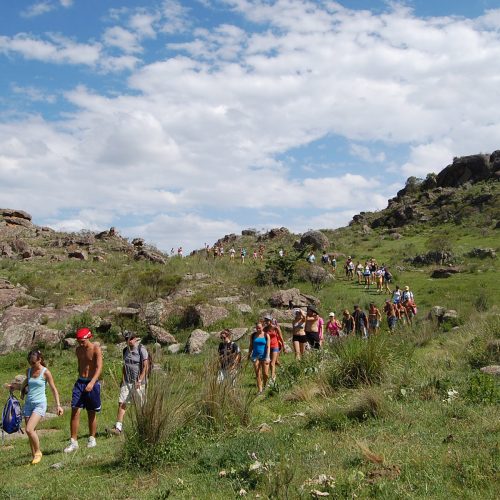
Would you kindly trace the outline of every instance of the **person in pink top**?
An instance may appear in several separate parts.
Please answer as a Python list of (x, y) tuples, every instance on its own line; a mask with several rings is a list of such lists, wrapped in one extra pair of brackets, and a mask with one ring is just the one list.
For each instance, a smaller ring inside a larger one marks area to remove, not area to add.
[(328, 338), (329, 341), (334, 341), (339, 339), (340, 337), (341, 325), (339, 321), (335, 318), (335, 313), (331, 312), (329, 315), (329, 320), (326, 325), (326, 330), (329, 335)]

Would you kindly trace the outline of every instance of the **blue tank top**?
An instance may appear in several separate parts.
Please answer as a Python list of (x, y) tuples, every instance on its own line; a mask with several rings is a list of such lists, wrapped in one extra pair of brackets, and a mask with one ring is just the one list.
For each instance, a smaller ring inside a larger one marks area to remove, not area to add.
[(39, 376), (36, 378), (31, 377), (31, 367), (28, 371), (28, 389), (27, 402), (34, 403), (47, 403), (46, 393), (45, 395), (46, 379), (43, 377), (46, 370), (44, 366), (41, 371)]
[(252, 357), (257, 358), (263, 358), (266, 351), (267, 341), (266, 337), (255, 337), (253, 340), (252, 353)]

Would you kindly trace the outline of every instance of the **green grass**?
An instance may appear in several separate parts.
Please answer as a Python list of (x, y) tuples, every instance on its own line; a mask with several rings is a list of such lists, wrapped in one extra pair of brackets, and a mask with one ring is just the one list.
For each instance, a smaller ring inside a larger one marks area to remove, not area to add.
[[(492, 247), (498, 251), (498, 234), (484, 218), (487, 214), (475, 213), (462, 224), (419, 225), (396, 229), (404, 237), (394, 241), (386, 230), (378, 229), (363, 237), (355, 226), (326, 232), (331, 242), (331, 252), (344, 253), (362, 261), (371, 257), (389, 264), (399, 286), (410, 285), (420, 309), (415, 326), (387, 334), (384, 320), (380, 338), (368, 343), (352, 341), (337, 349), (327, 345), (322, 353), (310, 353), (299, 363), (289, 354), (281, 357), (277, 384), (262, 397), (245, 399), (256, 392), (253, 371), (248, 364), (238, 380), (237, 395), (214, 385), (212, 360), (218, 341), (210, 339), (203, 354), (195, 356), (163, 354), (154, 360), (164, 368), (166, 393), (184, 397), (196, 410), (191, 419), (168, 432), (167, 446), (149, 449), (146, 462), (130, 460), (130, 452), (141, 442), (130, 440), (128, 454), (122, 438), (107, 437), (104, 428), (114, 425), (121, 365), (120, 353), (111, 342), (123, 326), (146, 332), (144, 323), (115, 322), (111, 335), (101, 334), (98, 339), (107, 345), (103, 377), (103, 410), (99, 417), (98, 448), (86, 450), (86, 415), (82, 415), (80, 450), (70, 457), (62, 453), (69, 435), (69, 411), (61, 418), (44, 421), (39, 428), (51, 431), (40, 438), (45, 455), (40, 466), (28, 466), (29, 448), (26, 439), (17, 439), (0, 448), (1, 498), (194, 498), (220, 499), (237, 498), (243, 488), (250, 498), (311, 498), (311, 489), (330, 492), (330, 498), (500, 498), (500, 461), (499, 380), (479, 374), (479, 367), (498, 362), (498, 353), (490, 344), (499, 336), (500, 266), (498, 259), (471, 259), (465, 256), (473, 247)], [(70, 261), (48, 264), (48, 257), (24, 262), (0, 259), (0, 276), (27, 287), (32, 307), (53, 303), (56, 307), (102, 299), (116, 304), (143, 303), (176, 290), (192, 288), (195, 294), (178, 302), (186, 306), (233, 294), (252, 307), (252, 313), (244, 316), (229, 304), (229, 317), (208, 328), (212, 332), (224, 327), (250, 326), (268, 306), (267, 300), (276, 287), (256, 285), (256, 276), (266, 262), (215, 260), (199, 256), (169, 260), (165, 266), (133, 261), (128, 256), (114, 252), (108, 242), (107, 263)], [(340, 257), (336, 279), (315, 290), (311, 282), (293, 281), (288, 284), (320, 298), (322, 316), (359, 304), (366, 310), (371, 300), (381, 307), (387, 297), (344, 279)], [(442, 281), (429, 278), (433, 267), (410, 267), (405, 259), (427, 251), (430, 239), (445, 235), (462, 272)], [(52, 349), (46, 353), (64, 405), (68, 407), (76, 372), (74, 352)], [(423, 319), (434, 304), (457, 310), (461, 326), (448, 332)], [(25, 353), (15, 353), (0, 357), (0, 381), (7, 381), (26, 370)], [(191, 330), (175, 315), (163, 325), (184, 343)], [(266, 242), (267, 255), (274, 255), (279, 247), (289, 248), (296, 237), (290, 235)], [(49, 327), (69, 328), (94, 319), (87, 313)], [(201, 282), (180, 280), (186, 273), (208, 273), (209, 278)], [(247, 236), (238, 245), (252, 249), (256, 241)], [(313, 484), (320, 474), (335, 478), (323, 484)], [(126, 429), (132, 429), (131, 412), (127, 412)], [(244, 350), (249, 342), (245, 336), (239, 343)], [(269, 426), (266, 433), (258, 431), (264, 422)], [(8, 392), (1, 388), (0, 399), (5, 400)]]

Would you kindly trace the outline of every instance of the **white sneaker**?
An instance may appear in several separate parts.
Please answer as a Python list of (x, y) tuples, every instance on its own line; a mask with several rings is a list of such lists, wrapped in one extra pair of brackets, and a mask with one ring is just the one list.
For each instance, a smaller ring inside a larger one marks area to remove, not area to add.
[(92, 448), (96, 446), (96, 441), (95, 437), (91, 436), (88, 438), (87, 447), (88, 448)]
[(78, 441), (71, 438), (70, 440), (70, 444), (64, 449), (64, 453), (71, 453), (75, 451), (79, 448)]

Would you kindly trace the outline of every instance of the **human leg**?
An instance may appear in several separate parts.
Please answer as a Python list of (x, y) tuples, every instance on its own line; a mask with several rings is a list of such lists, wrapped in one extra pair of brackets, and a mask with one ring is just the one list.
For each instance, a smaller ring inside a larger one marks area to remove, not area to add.
[(254, 363), (254, 367), (256, 378), (256, 382), (259, 394), (260, 393), (261, 393), (263, 389), (262, 382), (262, 377), (261, 372), (260, 363), (258, 359), (257, 359), (252, 363)]
[(95, 439), (97, 428), (97, 424), (96, 411), (88, 410), (87, 411), (88, 417), (89, 435), (90, 437), (94, 437)]
[(273, 351), (275, 352), (271, 352), (270, 371), (271, 379), (274, 381), (276, 378), (276, 365), (278, 360), (279, 352), (280, 351)]
[(262, 360), (260, 361), (262, 373), (262, 378), (263, 386), (265, 387), (267, 384), (269, 376), (269, 362)]
[(79, 431), (80, 415), (81, 409), (79, 408), (72, 408), (71, 418), (70, 423), (70, 428), (71, 438), (77, 441), (78, 429)]

